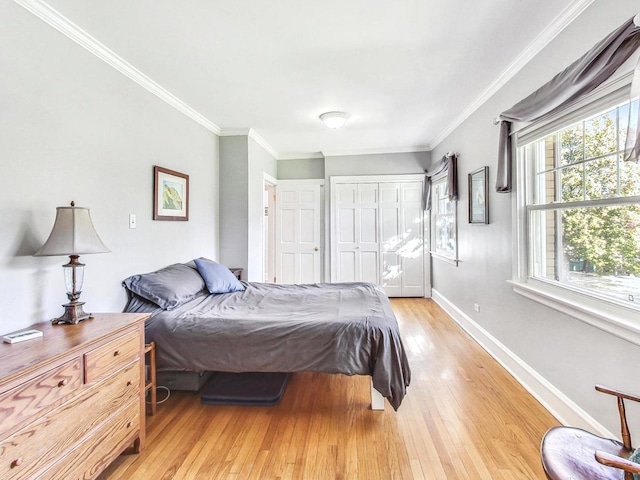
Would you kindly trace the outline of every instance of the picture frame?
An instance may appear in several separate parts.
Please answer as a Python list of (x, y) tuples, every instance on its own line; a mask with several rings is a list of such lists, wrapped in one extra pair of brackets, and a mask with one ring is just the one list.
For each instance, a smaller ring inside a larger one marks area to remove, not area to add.
[(469, 204), (469, 224), (489, 224), (489, 201), (488, 176), (489, 166), (484, 166), (468, 174)]
[(154, 187), (153, 220), (178, 221), (189, 221), (189, 177), (188, 175), (158, 166), (154, 166)]

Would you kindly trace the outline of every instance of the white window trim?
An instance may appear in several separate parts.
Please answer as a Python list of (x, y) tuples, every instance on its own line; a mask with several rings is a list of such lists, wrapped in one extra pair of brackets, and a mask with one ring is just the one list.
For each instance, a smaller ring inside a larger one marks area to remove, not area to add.
[(553, 285), (534, 279), (529, 278), (525, 281), (513, 280), (509, 282), (513, 287), (514, 292), (545, 305), (628, 341), (640, 346), (640, 326), (638, 322), (638, 312), (613, 303), (598, 300), (590, 296), (576, 292)]
[(627, 307), (545, 281), (528, 277), (528, 233), (526, 195), (527, 188), (525, 166), (518, 158), (518, 144), (526, 144), (556, 128), (559, 124), (572, 121), (580, 110), (585, 117), (601, 108), (603, 104), (629, 98), (630, 76), (624, 75), (613, 82), (609, 82), (562, 112), (554, 116), (529, 125), (515, 133), (513, 145), (514, 155), (514, 194), (512, 198), (513, 228), (513, 268), (511, 284), (514, 292), (637, 345), (640, 345), (640, 315), (636, 309)]

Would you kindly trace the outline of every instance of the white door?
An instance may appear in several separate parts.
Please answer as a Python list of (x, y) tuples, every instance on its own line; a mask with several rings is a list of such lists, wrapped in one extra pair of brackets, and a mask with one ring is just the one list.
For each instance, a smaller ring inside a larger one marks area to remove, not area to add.
[(308, 183), (280, 181), (276, 187), (276, 283), (317, 283), (322, 281), (321, 261), (322, 257), (321, 240), (322, 196), (323, 186), (320, 182)]
[(275, 184), (265, 179), (264, 186), (263, 206), (265, 211), (265, 216), (263, 220), (263, 277), (262, 281), (265, 283), (274, 283), (275, 273)]
[(379, 268), (378, 205), (378, 184), (355, 183), (353, 184), (337, 184), (336, 189), (336, 230), (335, 234), (336, 252), (337, 281), (344, 282), (352, 282), (357, 281), (379, 283)]

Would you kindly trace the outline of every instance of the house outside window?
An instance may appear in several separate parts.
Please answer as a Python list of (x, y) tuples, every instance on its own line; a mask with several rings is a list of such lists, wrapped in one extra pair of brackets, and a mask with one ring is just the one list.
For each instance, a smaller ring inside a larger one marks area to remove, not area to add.
[(565, 115), (546, 120), (543, 125), (531, 125), (516, 136), (517, 154), (517, 238), (517, 267), (514, 273), (514, 291), (593, 323), (624, 337), (628, 328), (636, 331), (640, 342), (640, 210), (640, 164), (624, 161), (624, 149), (630, 108), (635, 115), (638, 102), (629, 103), (628, 96), (616, 91), (577, 106)]

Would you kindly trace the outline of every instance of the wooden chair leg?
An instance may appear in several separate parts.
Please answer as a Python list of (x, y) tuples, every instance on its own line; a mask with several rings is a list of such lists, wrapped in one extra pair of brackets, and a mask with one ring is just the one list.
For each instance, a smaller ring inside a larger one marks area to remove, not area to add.
[(145, 352), (149, 357), (149, 378), (145, 382), (145, 390), (149, 391), (149, 406), (150, 404), (149, 412), (152, 417), (156, 413), (157, 401), (156, 376), (155, 344), (155, 342), (151, 342), (145, 346)]

